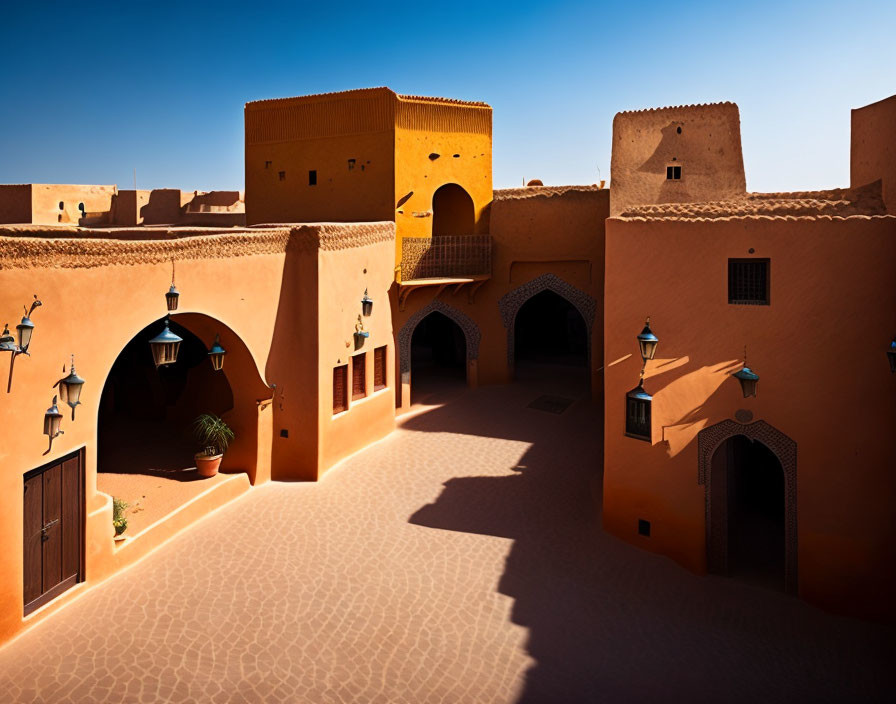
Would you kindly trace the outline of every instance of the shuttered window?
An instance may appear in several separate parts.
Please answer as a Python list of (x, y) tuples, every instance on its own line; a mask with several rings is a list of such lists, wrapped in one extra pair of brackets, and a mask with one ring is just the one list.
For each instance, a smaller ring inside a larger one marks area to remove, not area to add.
[(334, 414), (346, 411), (348, 406), (347, 391), (347, 383), (348, 369), (347, 365), (343, 365), (334, 368), (333, 379), (333, 412)]
[(366, 396), (366, 353), (362, 353), (352, 357), (352, 400), (357, 400)]
[(387, 346), (382, 346), (374, 350), (374, 392), (387, 387), (386, 378), (386, 370), (387, 350)]

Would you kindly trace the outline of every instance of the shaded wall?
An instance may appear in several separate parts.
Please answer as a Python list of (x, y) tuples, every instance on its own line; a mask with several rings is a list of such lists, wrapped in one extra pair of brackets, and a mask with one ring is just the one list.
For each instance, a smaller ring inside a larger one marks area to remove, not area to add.
[(31, 184), (2, 184), (0, 188), (0, 224), (10, 224), (31, 223)]
[(851, 145), (850, 182), (852, 187), (858, 187), (881, 179), (883, 196), (888, 213), (896, 215), (896, 95), (864, 107), (853, 110), (851, 114)]
[[(698, 484), (697, 432), (738, 414), (739, 422), (765, 421), (797, 443), (798, 593), (807, 600), (839, 611), (879, 618), (894, 618), (892, 595), (896, 582), (891, 557), (896, 548), (891, 502), (896, 486), (889, 429), (896, 421), (896, 392), (884, 352), (896, 326), (896, 295), (890, 281), (896, 260), (895, 218), (884, 216), (837, 219), (791, 218), (732, 218), (710, 222), (663, 220), (609, 220), (607, 225), (605, 311), (605, 385), (604, 527), (642, 548), (665, 554), (698, 573), (706, 569), (704, 486)], [(647, 314), (660, 341), (656, 359), (648, 363), (645, 390), (653, 395), (652, 443), (624, 437), (624, 395), (637, 384), (641, 361), (636, 340)], [(771, 258), (770, 306), (728, 305), (727, 259), (752, 257)], [(760, 375), (758, 397), (745, 399), (732, 373), (741, 367), (744, 344), (748, 346), (749, 366)], [(651, 537), (638, 536), (638, 518), (651, 521)]]

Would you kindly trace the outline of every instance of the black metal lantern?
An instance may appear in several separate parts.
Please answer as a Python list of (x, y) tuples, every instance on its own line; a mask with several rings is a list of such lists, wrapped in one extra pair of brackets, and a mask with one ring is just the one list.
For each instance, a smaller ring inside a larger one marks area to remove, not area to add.
[[(887, 356), (889, 361), (891, 373), (896, 373), (896, 338), (894, 338), (889, 345), (887, 352)], [(3, 343), (0, 341), (0, 345)], [(0, 348), (2, 350), (2, 345)]]
[(18, 351), (16, 345), (15, 340), (9, 330), (8, 324), (6, 324), (0, 336), (0, 352), (11, 352), (14, 354)]
[(226, 352), (226, 351), (220, 344), (219, 336), (217, 333), (216, 335), (214, 343), (208, 353), (210, 359), (214, 370), (219, 371), (222, 369)]
[(171, 332), (169, 328), (169, 321), (166, 316), (163, 331), (149, 342), (152, 352), (154, 361), (156, 368), (165, 365), (171, 364), (176, 361), (182, 338)]
[(52, 447), (52, 441), (59, 435), (65, 433), (60, 428), (62, 417), (62, 413), (59, 412), (57, 405), (57, 397), (54, 395), (51, 407), (45, 412), (44, 421), (44, 434), (49, 437), (49, 447), (47, 451), (48, 453)]
[(650, 325), (650, 318), (647, 317), (643, 330), (637, 337), (642, 358), (645, 364), (649, 360), (653, 360), (655, 355), (656, 350), (658, 343), (658, 339), (651, 330)]
[(33, 334), (34, 327), (35, 327), (27, 313), (16, 327), (17, 331), (18, 345), (20, 352), (27, 354), (27, 350)]
[(745, 363), (742, 369), (732, 375), (739, 380), (743, 393), (744, 398), (751, 397), (756, 397), (759, 378), (759, 375), (749, 368)]
[(367, 289), (366, 288), (364, 294), (361, 300), (362, 308), (362, 312), (365, 317), (370, 316), (372, 312), (373, 301), (369, 298)]
[(80, 394), (85, 380), (78, 376), (75, 369), (73, 354), (71, 364), (69, 375), (65, 377), (57, 382), (62, 400), (70, 406), (72, 410), (72, 419), (74, 422), (75, 416), (75, 407), (80, 404)]
[(173, 282), (168, 291), (165, 295), (167, 307), (168, 311), (174, 311), (178, 309), (179, 292)]

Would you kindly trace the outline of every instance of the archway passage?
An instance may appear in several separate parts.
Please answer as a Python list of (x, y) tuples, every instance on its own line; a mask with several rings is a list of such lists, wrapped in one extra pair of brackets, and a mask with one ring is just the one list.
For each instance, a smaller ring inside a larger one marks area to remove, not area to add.
[(459, 235), (469, 235), (474, 234), (475, 222), (475, 212), (473, 200), (467, 192), (460, 186), (456, 184), (446, 184), (436, 190), (433, 196), (432, 208), (433, 212), (432, 225), (432, 236)]
[(727, 540), (727, 565), (710, 564), (711, 569), (757, 584), (783, 590), (785, 586), (785, 479), (781, 462), (767, 446), (742, 435), (735, 435), (722, 443), (712, 457), (712, 529), (721, 532), (721, 538)]
[(466, 362), (467, 356), (466, 339), (463, 331), (457, 323), (442, 313), (433, 311), (420, 321), (414, 330), (411, 340), (411, 376), (412, 382), (411, 403), (431, 403), (438, 402), (466, 387)]
[(580, 312), (566, 299), (553, 291), (546, 289), (529, 298), (518, 311), (514, 326), (514, 355), (516, 379), (521, 380), (550, 380), (581, 389), (589, 389), (587, 326)]
[[(193, 420), (202, 413), (210, 413), (224, 418), (237, 436), (224, 458), (231, 461), (231, 471), (244, 471), (253, 479), (258, 447), (258, 411), (253, 402), (250, 409), (244, 396), (260, 392), (251, 380), (259, 375), (249, 354), (230, 330), (208, 317), (198, 314), (183, 314), (172, 318), (169, 325), (171, 331), (182, 338), (176, 362), (155, 368), (149, 342), (163, 327), (162, 321), (157, 321), (144, 328), (126, 344), (110, 369), (101, 396), (98, 420), (97, 489), (123, 499), (130, 504), (128, 534), (135, 534), (215, 484), (227, 481), (225, 473), (205, 480), (196, 473), (194, 455), (198, 449), (192, 431)], [(208, 346), (219, 330), (228, 353), (224, 370), (215, 371), (208, 357)], [(231, 387), (231, 380), (238, 384), (249, 388)]]

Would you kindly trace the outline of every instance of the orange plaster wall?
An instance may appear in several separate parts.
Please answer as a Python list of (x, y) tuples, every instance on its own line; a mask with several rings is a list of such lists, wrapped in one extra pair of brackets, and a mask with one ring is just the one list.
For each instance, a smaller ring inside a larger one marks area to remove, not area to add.
[[(733, 102), (707, 105), (683, 106), (619, 113), (614, 117), (611, 168), (611, 213), (614, 217), (634, 205), (722, 200), (745, 195), (746, 186), (741, 145), (739, 109)], [(681, 181), (666, 180), (666, 166), (679, 165), (683, 168)]]
[(852, 111), (851, 144), (851, 186), (857, 187), (882, 179), (883, 197), (889, 214), (896, 214), (896, 95), (886, 99)]
[[(393, 333), (388, 291), (393, 279), (392, 256), (395, 242), (387, 241), (368, 246), (336, 251), (321, 251), (319, 258), (319, 321), (320, 349), (318, 410), (319, 416), (319, 475), (336, 462), (390, 433), (395, 427), (395, 380), (391, 363), (394, 359)], [(333, 367), (348, 363), (349, 409), (344, 412), (333, 415)], [(352, 356), (365, 353), (366, 398), (352, 400)], [(387, 388), (374, 392), (374, 348), (387, 345)], [(365, 288), (373, 302), (372, 315), (362, 318), (363, 328), (371, 334), (357, 350), (354, 336)]]
[[(896, 389), (884, 352), (896, 326), (896, 298), (890, 278), (896, 259), (896, 219), (889, 217), (856, 217), (845, 219), (732, 218), (713, 222), (609, 220), (607, 226), (605, 308), (605, 420), (604, 527), (642, 548), (668, 555), (696, 572), (705, 571), (704, 487), (697, 484), (697, 432), (746, 409), (793, 439), (798, 446), (799, 593), (803, 598), (841, 612), (892, 620), (895, 615), (892, 599), (896, 578), (891, 557), (896, 551), (896, 533), (892, 520), (892, 500), (896, 487), (890, 435), (879, 431), (896, 425)], [(641, 361), (636, 340), (647, 314), (660, 341), (656, 359), (648, 364), (644, 388), (653, 396), (653, 443), (624, 437), (624, 397), (637, 383)], [(727, 304), (727, 258), (771, 258), (771, 306), (744, 306)], [(746, 343), (751, 367), (760, 375), (758, 398), (743, 399), (738, 382), (728, 375), (739, 368)], [(639, 517), (652, 521), (650, 538), (636, 535)]]
[[(474, 201), (475, 231), (453, 233), (459, 235), (488, 233), (488, 206), (492, 199), (492, 111), (490, 107), (425, 101), (399, 97), (395, 136), (395, 157), (394, 206), (391, 217), (396, 221), (396, 237), (431, 237), (433, 196), (438, 187), (453, 183), (464, 188)], [(400, 247), (396, 247), (396, 266), (401, 262)], [(438, 158), (430, 159), (430, 154), (439, 154)]]
[[(83, 202), (86, 213), (107, 213), (111, 208), (111, 203), (117, 192), (117, 187), (110, 185), (78, 185), (32, 184), (31, 218), (29, 222), (33, 224), (78, 224), (82, 217), (82, 213), (78, 206)], [(63, 209), (58, 208), (61, 201), (64, 205)]]

